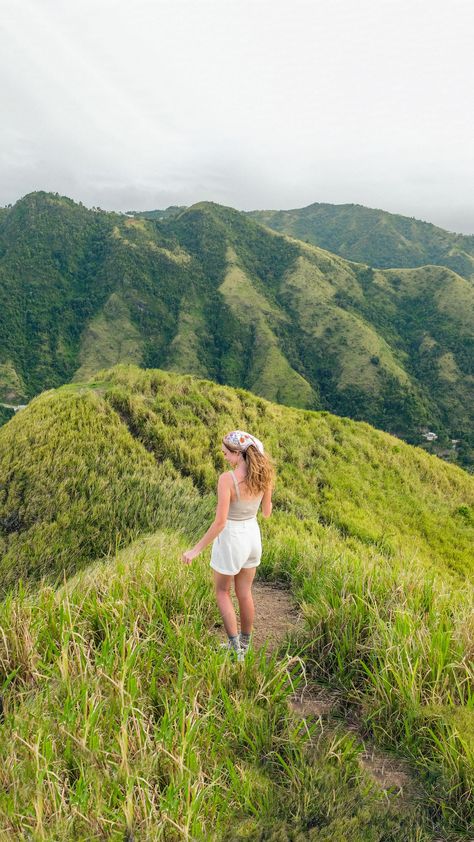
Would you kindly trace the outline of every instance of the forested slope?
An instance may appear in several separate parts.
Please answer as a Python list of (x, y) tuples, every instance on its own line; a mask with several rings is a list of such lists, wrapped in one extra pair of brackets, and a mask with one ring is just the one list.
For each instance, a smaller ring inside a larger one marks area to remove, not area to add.
[(245, 389), (282, 404), (330, 411), (374, 424), (414, 443), (427, 445), (422, 432), (425, 426), (436, 432), (442, 455), (469, 467), (472, 462), (474, 411), (472, 398), (474, 346), (474, 290), (471, 282), (445, 268), (433, 266), (407, 270), (376, 270), (263, 228), (240, 212), (211, 203), (200, 203), (159, 221), (88, 210), (63, 197), (32, 193), (3, 214), (0, 226), (0, 401), (20, 404), (43, 389), (90, 377), (98, 369), (123, 362), (189, 373)]
[(366, 263), (377, 268), (414, 268), (429, 264), (441, 265), (451, 269), (463, 277), (474, 279), (474, 236), (453, 233), (425, 221), (355, 204), (342, 204), (314, 203), (304, 208), (278, 211), (272, 210), (250, 211), (249, 217), (280, 232), (314, 244), (351, 260)]

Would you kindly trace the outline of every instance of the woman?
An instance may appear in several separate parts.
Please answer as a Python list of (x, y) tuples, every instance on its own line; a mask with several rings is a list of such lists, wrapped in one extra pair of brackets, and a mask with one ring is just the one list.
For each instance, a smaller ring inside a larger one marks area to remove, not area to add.
[[(274, 468), (259, 439), (243, 431), (236, 430), (227, 434), (223, 439), (221, 448), (226, 461), (232, 466), (232, 470), (222, 473), (219, 477), (217, 489), (218, 499), (214, 522), (201, 539), (192, 549), (183, 553), (182, 562), (189, 564), (213, 540), (210, 565), (214, 572), (214, 581), (217, 602), (229, 640), (228, 647), (237, 653), (238, 660), (242, 660), (249, 647), (254, 617), (254, 606), (251, 588), (257, 567), (260, 563), (262, 551), (260, 530), (256, 516), (261, 502), (263, 517), (270, 517), (272, 510), (271, 499), (274, 481)], [(237, 621), (230, 594), (232, 578), (240, 612), (241, 631), (238, 635)]]

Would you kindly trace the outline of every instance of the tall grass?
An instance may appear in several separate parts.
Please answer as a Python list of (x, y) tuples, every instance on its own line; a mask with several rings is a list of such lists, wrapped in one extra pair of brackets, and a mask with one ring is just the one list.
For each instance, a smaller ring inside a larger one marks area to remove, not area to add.
[(145, 531), (170, 526), (190, 530), (197, 529), (206, 518), (212, 517), (213, 501), (204, 499), (191, 481), (176, 470), (169, 458), (157, 459), (135, 439), (117, 413), (93, 391), (72, 387), (65, 392), (47, 392), (29, 406), (25, 417), (17, 416), (0, 432), (0, 466), (2, 478), (0, 488), (0, 589), (4, 591), (21, 577), (31, 579), (47, 576), (53, 581), (61, 581), (64, 574), (71, 575), (91, 561), (124, 545)]
[(183, 568), (178, 560), (184, 544), (170, 533), (155, 535), (112, 560), (95, 565), (57, 590), (43, 584), (35, 595), (22, 586), (0, 606), (0, 668), (4, 704), (3, 739), (0, 744), (0, 826), (7, 839), (63, 840), (124, 839), (126, 832), (141, 840), (227, 839), (288, 838), (297, 830), (323, 829), (342, 842), (349, 830), (355, 839), (395, 840), (428, 840), (427, 823), (419, 809), (402, 815), (377, 792), (357, 763), (360, 750), (351, 736), (336, 732), (325, 738), (316, 723), (304, 729), (291, 712), (287, 701), (304, 679), (304, 662), (281, 651), (266, 659), (265, 650), (250, 655), (244, 664), (237, 664), (219, 650), (213, 630), (217, 615), (207, 567)]
[[(452, 834), (473, 832), (473, 606), (474, 484), (471, 476), (365, 424), (329, 415), (279, 407), (247, 393), (186, 376), (122, 366), (100, 374), (90, 387), (67, 387), (41, 396), (0, 431), (0, 455), (4, 481), (0, 503), (3, 548), (2, 577), (5, 591), (20, 575), (30, 580), (42, 576), (49, 585), (143, 533), (165, 528), (194, 540), (209, 524), (214, 511), (216, 474), (224, 467), (220, 453), (220, 436), (236, 426), (253, 430), (276, 459), (278, 474), (273, 517), (262, 525), (265, 551), (259, 576), (286, 580), (304, 608), (308, 631), (291, 649), (317, 677), (343, 688), (348, 704), (357, 705), (367, 729), (381, 745), (402, 751), (416, 763), (425, 783), (432, 819)], [(181, 669), (199, 697), (196, 663), (214, 675), (216, 696), (224, 679), (202, 642), (212, 612), (203, 582), (197, 577), (184, 605), (179, 593), (166, 603), (169, 584), (159, 579), (162, 610), (148, 605), (146, 593), (129, 597), (138, 617), (146, 610), (155, 630), (149, 640), (142, 626), (123, 625), (120, 590), (115, 605), (96, 607), (93, 621), (75, 613), (67, 633), (52, 608), (43, 608), (53, 629), (45, 633), (46, 649), (36, 646), (35, 628), (41, 616), (22, 595), (7, 597), (3, 609), (9, 612), (4, 641), (4, 683), (12, 700), (18, 687), (32, 689), (25, 697), (38, 719), (46, 701), (35, 689), (39, 676), (48, 676), (52, 657), (62, 686), (83, 674), (84, 687), (95, 687), (94, 695), (67, 702), (73, 710), (93, 710), (98, 718), (109, 707), (117, 719), (97, 747), (98, 757), (107, 758), (107, 744), (128, 781), (128, 745), (133, 745), (146, 766), (148, 725), (140, 720), (132, 733), (122, 727), (123, 710), (142, 709), (149, 691), (141, 679), (133, 691), (135, 674), (162, 675), (168, 698)], [(37, 770), (42, 756), (29, 725), (21, 750)], [(149, 651), (161, 649), (154, 634), (169, 636), (177, 655), (168, 654), (154, 666)], [(87, 791), (94, 813), (108, 815), (88, 777)], [(260, 816), (270, 803), (265, 774), (256, 809)], [(88, 652), (93, 660), (105, 658), (103, 672), (91, 678)], [(211, 780), (229, 781), (230, 771), (214, 766)], [(224, 747), (236, 739), (225, 729), (220, 739)], [(177, 637), (169, 613), (186, 632)], [(233, 812), (222, 800), (208, 828), (221, 810)], [(262, 662), (257, 668), (269, 678), (278, 665), (268, 671)], [(33, 805), (36, 791), (29, 790), (24, 800)], [(172, 819), (182, 829), (183, 816), (175, 812)], [(88, 727), (85, 750), (94, 731)], [(122, 627), (120, 646), (114, 635)]]
[(312, 674), (344, 689), (348, 703), (357, 705), (364, 725), (382, 746), (404, 752), (413, 760), (425, 782), (433, 817), (443, 819), (447, 828), (464, 833), (474, 828), (474, 661), (472, 655), (472, 632), (474, 617), (471, 593), (447, 588), (441, 576), (420, 580), (418, 574), (399, 566), (371, 568), (351, 559), (350, 567), (341, 559), (329, 568), (320, 567), (316, 575), (309, 576), (304, 564), (296, 570), (294, 582), (309, 628), (304, 641), (307, 664)]

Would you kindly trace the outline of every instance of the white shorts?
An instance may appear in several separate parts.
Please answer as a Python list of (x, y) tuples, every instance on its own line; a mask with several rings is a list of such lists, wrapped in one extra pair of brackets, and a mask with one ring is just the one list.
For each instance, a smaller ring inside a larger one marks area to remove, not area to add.
[(260, 565), (262, 550), (260, 528), (256, 517), (240, 521), (228, 519), (224, 528), (213, 541), (210, 565), (215, 571), (228, 575), (235, 575), (243, 568), (252, 568)]

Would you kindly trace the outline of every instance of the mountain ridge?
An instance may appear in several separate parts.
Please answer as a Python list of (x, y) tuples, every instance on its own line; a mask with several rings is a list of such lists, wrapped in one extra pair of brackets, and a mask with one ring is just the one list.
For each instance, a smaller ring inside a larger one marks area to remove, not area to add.
[[(438, 265), (412, 269), (376, 269), (263, 227), (239, 211), (210, 202), (199, 202), (161, 221), (87, 209), (66, 198), (40, 193), (28, 195), (4, 215), (0, 224), (0, 300), (5, 315), (0, 331), (0, 401), (20, 403), (45, 388), (90, 376), (97, 369), (123, 361), (193, 373), (249, 390), (285, 404), (328, 410), (369, 422), (414, 442), (422, 442), (421, 428), (434, 429), (447, 456), (471, 465), (474, 421), (471, 401), (474, 330), (471, 317), (473, 289), (469, 281)], [(454, 453), (450, 439), (460, 440)]]
[[(415, 548), (423, 570), (431, 569), (431, 543), (444, 534), (435, 551), (446, 575), (452, 570), (453, 582), (474, 576), (469, 550), (474, 522), (474, 476), (366, 423), (320, 411), (289, 407), (268, 401), (247, 390), (223, 385), (193, 375), (121, 364), (98, 372), (92, 382), (69, 384), (42, 393), (0, 430), (4, 494), (0, 506), (0, 532), (5, 584), (5, 560), (24, 557), (29, 565), (32, 540), (37, 541), (39, 572), (55, 557), (55, 545), (68, 548), (59, 552), (57, 560), (75, 570), (78, 559), (101, 547), (105, 553), (115, 530), (132, 535), (135, 529), (163, 528), (162, 513), (189, 498), (176, 523), (192, 531), (199, 519), (211, 513), (201, 496), (214, 493), (217, 471), (221, 465), (218, 442), (228, 426), (254, 428), (278, 462), (281, 481), (275, 492), (274, 510), (298, 520), (308, 517), (365, 547), (370, 546), (390, 558)], [(108, 515), (109, 528), (101, 535), (91, 523), (77, 525), (71, 504), (76, 494), (86, 494), (88, 508), (96, 499), (100, 524), (105, 516), (104, 482), (107, 478), (117, 505)], [(137, 508), (130, 495), (140, 476), (135, 494), (149, 501), (143, 509)], [(56, 539), (46, 541), (42, 521), (49, 521)], [(71, 529), (83, 531), (83, 550), (77, 534), (71, 544), (67, 533)], [(397, 544), (389, 541), (390, 524), (401, 532)], [(85, 534), (91, 526), (96, 540), (84, 543)], [(131, 458), (135, 466), (131, 475), (127, 467)], [(21, 576), (21, 563), (12, 572)], [(190, 518), (190, 506), (196, 510), (196, 517)], [(389, 508), (387, 501), (398, 490)], [(371, 488), (378, 492), (371, 501)]]
[(474, 280), (474, 235), (450, 232), (427, 221), (357, 204), (345, 204), (313, 203), (305, 207), (279, 211), (264, 210), (245, 212), (252, 218), (282, 233), (289, 233), (297, 238), (320, 245), (348, 259), (366, 263), (378, 268), (412, 268), (430, 264), (445, 265), (468, 279)]

